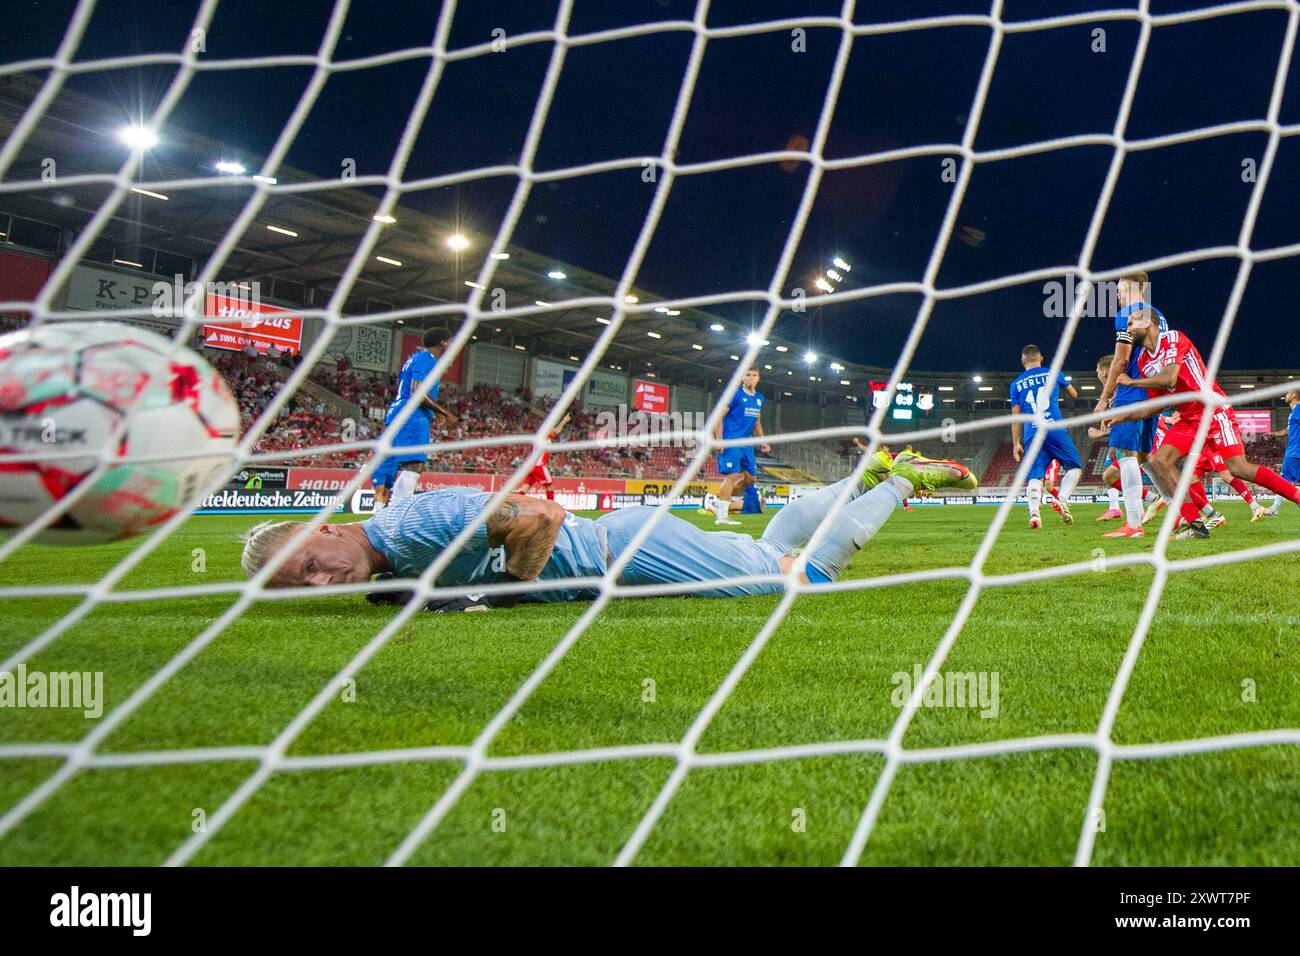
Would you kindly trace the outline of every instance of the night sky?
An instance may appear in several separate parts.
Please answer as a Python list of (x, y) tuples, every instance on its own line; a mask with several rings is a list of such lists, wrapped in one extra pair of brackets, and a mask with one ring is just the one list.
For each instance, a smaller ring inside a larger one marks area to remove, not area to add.
[[(1078, 258), (1112, 155), (1109, 146), (1085, 146), (977, 165), (936, 280), (940, 289), (1071, 263)], [(807, 164), (770, 164), (679, 178), (635, 284), (665, 297), (768, 287), (807, 179)], [(991, 35), (985, 26), (961, 26), (856, 38), (824, 155), (830, 159), (961, 139)], [(1128, 155), (1104, 224), (1093, 265), (1102, 268), (1236, 241), (1253, 184), (1242, 181), (1243, 159), (1263, 160), (1267, 134), (1247, 131)], [(1006, 35), (974, 146), (1000, 150), (1053, 137), (1111, 132), (1139, 34), (1137, 22), (1118, 20)], [(776, 149), (814, 132), (841, 34), (810, 28), (804, 53), (793, 52), (789, 31), (709, 41), (676, 159), (694, 163)], [(692, 33), (674, 32), (570, 49), (535, 161), (538, 170), (660, 152), (691, 48)], [(922, 278), (953, 187), (941, 177), (943, 156), (827, 172), (784, 290), (804, 286), (839, 253), (854, 265), (845, 288)], [(1154, 29), (1126, 136), (1158, 137), (1207, 125), (1264, 118), (1284, 37), (1286, 13), (1270, 9)], [(408, 165), (409, 179), (517, 160), (552, 48), (541, 43), (449, 64)], [(291, 165), (333, 179), (344, 157), (356, 158), (358, 174), (385, 173), (430, 61), (420, 59), (333, 76), (285, 160)], [(514, 242), (611, 277), (621, 274), (653, 195), (637, 168), (535, 186)], [(1015, 370), (1021, 346), (1032, 340), (1051, 353), (1065, 322), (1044, 317), (1042, 281), (938, 304), (914, 363), (915, 370)], [(220, 139), (239, 157), (254, 159), (269, 150), (311, 75), (306, 67), (200, 72), (168, 123)], [(841, 359), (892, 366), (917, 313), (919, 296), (897, 294), (782, 316), (779, 333)], [(1256, 265), (1224, 362), (1228, 369), (1300, 366), (1300, 329), (1295, 308), (1300, 261), (1293, 257)], [(323, 0), (222, 0), (208, 38), (207, 59), (316, 52), (333, 5)], [(198, 0), (100, 0), (77, 60), (181, 49)], [(1156, 272), (1152, 300), (1209, 355), (1238, 267), (1235, 257)], [(440, 11), (433, 0), (355, 0), (334, 57), (343, 61), (429, 43)], [(1251, 245), (1260, 249), (1300, 242), (1300, 134), (1282, 139)], [(69, 0), (9, 0), (0, 50), (4, 62), (53, 54), (75, 5)], [(477, 232), (495, 232), (516, 184), (512, 177), (407, 195), (402, 203), (462, 222)], [(553, 25), (556, 0), (459, 3), (448, 47), (488, 42), (496, 26), (512, 35)], [(175, 72), (164, 66), (86, 74), (70, 85), (121, 107), (124, 119), (149, 113)], [(694, 4), (680, 0), (576, 0), (569, 33), (693, 16)], [(714, 0), (709, 21), (715, 27), (791, 16), (838, 14), (841, 4), (822, 0)], [(990, 10), (981, 0), (859, 2), (861, 23)], [(1005, 21), (1124, 6), (1123, 0), (1006, 0)], [(1066, 365), (1085, 368), (1114, 344), (1109, 318), (1084, 319)], [(1292, 62), (1280, 121), (1300, 124), (1300, 64)], [(1188, 0), (1152, 0), (1154, 15), (1210, 6)], [(757, 321), (761, 307), (745, 304), (715, 311)], [(1091, 50), (1096, 27), (1105, 28), (1106, 53)]]

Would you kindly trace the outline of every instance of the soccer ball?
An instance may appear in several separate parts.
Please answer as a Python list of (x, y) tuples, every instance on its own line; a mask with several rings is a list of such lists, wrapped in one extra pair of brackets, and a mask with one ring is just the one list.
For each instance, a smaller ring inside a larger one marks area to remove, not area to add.
[[(201, 357), (162, 336), (137, 327), (107, 322), (61, 322), (0, 336), (0, 528), (31, 525), (75, 491), (77, 496), (35, 538), (46, 544), (89, 544), (129, 538), (161, 523), (187, 505), (229, 467), (240, 424), (238, 406), (223, 378)], [(106, 453), (111, 464), (95, 477), (89, 477)], [(157, 461), (139, 460), (155, 455), (169, 456)]]

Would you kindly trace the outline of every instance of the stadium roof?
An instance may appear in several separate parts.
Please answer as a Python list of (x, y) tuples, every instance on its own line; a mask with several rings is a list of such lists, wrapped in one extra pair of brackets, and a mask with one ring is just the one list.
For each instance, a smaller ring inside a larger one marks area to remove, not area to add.
[[(201, 270), (259, 185), (249, 180), (261, 163), (205, 136), (165, 127), (159, 147), (147, 153), (138, 188), (113, 214), (87, 258), (99, 264), (127, 259), (161, 275)], [(223, 281), (260, 280), (265, 299), (293, 306), (323, 306), (346, 269), (380, 206), (381, 188), (348, 186), (281, 165), (256, 217), (231, 250), (217, 278)], [(0, 190), (0, 212), (56, 226), (70, 236), (84, 228), (112, 190), (111, 180), (128, 154), (104, 117), (115, 113), (104, 103), (65, 87), (32, 131), (8, 174), (11, 183), (30, 183), (32, 188)], [(350, 314), (443, 307), (468, 300), (493, 238), (397, 204), (342, 310)], [(610, 315), (609, 305), (564, 306), (563, 300), (613, 298), (617, 280), (509, 244), (508, 259), (496, 262), (492, 284), (505, 290), (507, 308), (532, 307), (532, 314), (506, 316), (480, 325), (479, 338), (562, 358), (584, 352), (604, 329), (599, 320)], [(664, 374), (676, 381), (708, 387), (730, 374), (745, 345), (746, 330), (734, 320), (696, 309), (629, 313), (605, 362), (629, 372)], [(844, 369), (829, 369), (834, 357), (820, 356), (814, 370), (804, 360), (805, 346), (773, 339), (758, 361), (790, 379), (789, 387), (844, 396), (888, 375), (888, 370), (839, 363)], [(0, 133), (9, 137), (41, 85), (34, 76), (0, 76)], [(444, 324), (450, 316), (436, 313), (394, 321), (409, 327)], [(216, 169), (220, 160), (239, 162), (248, 172), (238, 177)], [(57, 177), (51, 182), (41, 181), (45, 158), (56, 157)], [(459, 253), (448, 247), (447, 238), (456, 232), (468, 238), (468, 248)], [(632, 289), (640, 305), (652, 307), (657, 298), (650, 290)]]
[[(261, 209), (231, 250), (217, 278), (223, 281), (260, 280), (265, 299), (293, 306), (323, 308), (376, 215), (383, 190), (375, 185), (344, 185), (281, 164), (271, 185), (252, 182), (263, 160), (188, 130), (164, 127), (160, 145), (146, 154), (138, 189), (112, 215), (87, 258), (99, 264), (125, 258), (163, 276), (202, 268), (259, 187), (268, 193)], [(65, 86), (47, 107), (19, 151), (0, 190), (0, 212), (59, 228), (47, 252), (58, 255), (101, 207), (127, 154), (110, 117), (121, 113), (116, 108)], [(342, 308), (348, 315), (415, 309), (393, 323), (415, 328), (446, 323), (455, 316), (440, 310), (468, 300), (493, 238), (398, 203)], [(508, 258), (494, 263), (493, 286), (505, 289), (507, 308), (531, 307), (531, 314), (513, 314), (481, 323), (478, 338), (562, 359), (583, 354), (603, 330), (609, 305), (564, 306), (563, 301), (613, 297), (617, 280), (509, 244)], [(726, 379), (744, 350), (747, 327), (701, 309), (630, 313), (603, 363), (625, 371), (708, 388)], [(806, 363), (805, 345), (773, 338), (757, 359), (771, 390), (811, 393), (836, 401), (865, 393), (869, 381), (886, 381), (890, 370), (839, 361), (826, 354)], [(915, 371), (912, 380), (949, 391), (952, 402), (1000, 402), (1014, 373), (929, 372)], [(0, 77), (0, 131), (7, 140), (42, 87), (39, 77), (16, 74)], [(1220, 375), (1228, 390), (1287, 379), (1295, 373), (1271, 371)], [(216, 169), (218, 161), (238, 162), (247, 172), (233, 177)], [(654, 291), (635, 288), (639, 308), (655, 307)], [(447, 238), (457, 232), (469, 239), (462, 253), (449, 248)], [(1083, 389), (1091, 382), (1091, 371), (1069, 373)], [(42, 172), (53, 157), (56, 175), (48, 182)]]

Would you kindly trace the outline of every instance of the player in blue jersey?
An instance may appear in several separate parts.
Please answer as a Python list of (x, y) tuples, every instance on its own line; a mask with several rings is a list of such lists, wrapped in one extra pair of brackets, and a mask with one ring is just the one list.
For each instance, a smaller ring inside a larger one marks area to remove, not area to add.
[[(663, 515), (623, 569), (619, 583), (626, 586), (718, 582), (689, 593), (714, 598), (780, 593), (780, 581), (726, 581), (749, 576), (778, 577), (788, 571), (843, 491), (850, 496), (816, 549), (808, 554), (804, 582), (826, 583), (838, 579), (853, 556), (877, 533), (904, 498), (918, 491), (950, 487), (974, 490), (976, 478), (961, 464), (902, 453), (887, 468), (874, 462), (871, 481), (847, 479), (791, 501), (769, 522), (761, 539), (734, 532), (709, 532), (670, 514)], [(544, 602), (591, 599), (599, 592), (590, 584), (563, 585), (564, 580), (602, 577), (654, 511), (646, 505), (619, 510), (593, 520), (569, 514), (555, 502), (518, 495), (507, 495), (437, 578), (438, 587), (461, 587), (508, 582), (559, 582), (558, 587), (508, 595), (472, 595), (428, 603), (430, 611), (462, 611), (511, 606), (522, 600)], [(365, 522), (323, 525), (297, 543), (268, 583), (270, 587), (327, 586), (369, 582), (376, 574), (407, 578), (420, 576), (486, 507), (492, 496), (475, 488), (438, 489), (397, 503)], [(254, 575), (276, 556), (303, 523), (286, 521), (259, 524), (246, 535), (241, 564), (247, 574)], [(376, 604), (404, 602), (410, 593), (388, 590), (369, 595)]]
[[(375, 508), (378, 512), (389, 504), (414, 494), (419, 475), (429, 454), (425, 451), (413, 451), (387, 456), (373, 471), (371, 478), (375, 494)], [(408, 403), (425, 378), (430, 375), (452, 333), (446, 329), (434, 328), (426, 331), (422, 338), (423, 348), (413, 353), (403, 365), (399, 374), (397, 391), (386, 412), (385, 426), (389, 425)], [(430, 387), (419, 407), (413, 411), (392, 439), (393, 446), (410, 446), (429, 444), (432, 414), (437, 413), (452, 421), (456, 417), (436, 401), (441, 383), (436, 381)]]
[[(1281, 474), (1284, 479), (1295, 484), (1300, 484), (1300, 389), (1294, 389), (1286, 393), (1284, 399), (1291, 408), (1286, 428), (1269, 433), (1271, 437), (1287, 437), (1287, 444)], [(1271, 508), (1255, 515), (1251, 521), (1257, 520), (1262, 517), (1276, 517), (1279, 513), (1284, 499), (1280, 495), (1276, 495)]]
[[(1064, 471), (1059, 491), (1050, 504), (1068, 525), (1074, 521), (1068, 502), (1072, 492), (1082, 474), (1082, 462), (1073, 441), (1065, 429), (1052, 429), (1047, 431), (1037, 457), (1029, 469), (1026, 487), (1031, 528), (1036, 529), (1041, 526), (1040, 510), (1043, 492), (1043, 480), (1052, 461), (1056, 460)], [(1022, 351), (1022, 366), (1024, 370), (1011, 384), (1009, 392), (1012, 414), (1041, 414), (1047, 422), (1058, 422), (1063, 419), (1059, 406), (1061, 386), (1059, 375), (1044, 367), (1042, 351), (1035, 345), (1027, 345)], [(1024, 423), (1013, 421), (1012, 426), (1014, 458), (1019, 463), (1036, 433), (1034, 422)], [(1078, 394), (1072, 385), (1066, 384), (1065, 389), (1072, 399)]]
[[(1129, 317), (1147, 310), (1163, 335), (1169, 329), (1162, 313), (1147, 301), (1151, 282), (1146, 272), (1135, 272), (1119, 279), (1116, 284), (1116, 296), (1119, 307), (1115, 316), (1116, 343), (1110, 367), (1094, 412), (1102, 412), (1109, 408), (1118, 409), (1150, 398), (1146, 390), (1118, 384), (1120, 376), (1126, 374), (1135, 380), (1143, 377), (1139, 364), (1139, 350), (1134, 349), (1128, 327)], [(1118, 463), (1126, 525), (1104, 537), (1142, 537), (1143, 497), (1142, 473), (1154, 446), (1156, 417), (1148, 417), (1140, 420), (1117, 422), (1111, 426), (1109, 442)]]
[[(760, 375), (756, 367), (752, 367), (744, 373), (741, 386), (732, 397), (726, 412), (717, 426), (716, 435), (718, 439), (739, 439), (765, 435), (760, 421), (765, 398), (757, 389)], [(754, 445), (725, 447), (718, 452), (718, 469), (723, 478), (721, 489), (712, 504), (716, 525), (740, 525), (728, 517), (731, 497), (742, 495), (746, 488), (756, 480), (757, 467)], [(759, 449), (765, 453), (770, 452), (770, 445), (764, 444)]]

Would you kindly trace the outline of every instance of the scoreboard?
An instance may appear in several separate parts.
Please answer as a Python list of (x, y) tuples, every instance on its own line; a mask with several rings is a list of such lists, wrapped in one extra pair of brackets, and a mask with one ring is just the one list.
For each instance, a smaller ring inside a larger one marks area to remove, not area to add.
[[(888, 417), (893, 420), (906, 421), (927, 418), (932, 412), (935, 405), (935, 396), (932, 388), (908, 382), (900, 382), (896, 385)], [(871, 404), (873, 408), (880, 408), (886, 404), (886, 392), (888, 383), (872, 381), (869, 383), (871, 395)]]

